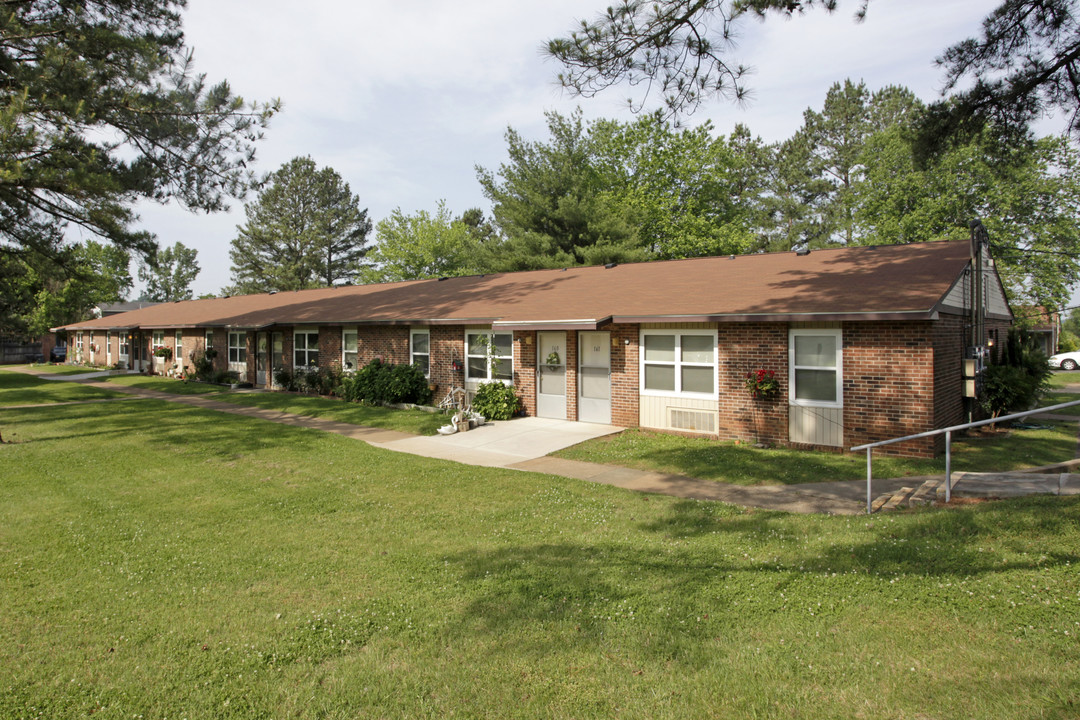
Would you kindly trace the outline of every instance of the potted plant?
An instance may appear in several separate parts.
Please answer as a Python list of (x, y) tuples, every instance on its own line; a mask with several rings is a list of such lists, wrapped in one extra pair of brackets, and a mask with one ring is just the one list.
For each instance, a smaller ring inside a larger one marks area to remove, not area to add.
[(776, 376), (775, 371), (760, 368), (746, 372), (744, 383), (746, 389), (752, 398), (770, 400), (778, 396), (780, 392), (780, 384)]

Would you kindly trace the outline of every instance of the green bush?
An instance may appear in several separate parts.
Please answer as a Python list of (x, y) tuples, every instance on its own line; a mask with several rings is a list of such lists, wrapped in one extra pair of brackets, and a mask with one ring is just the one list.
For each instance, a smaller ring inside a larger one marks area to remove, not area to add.
[(212, 382), (214, 375), (213, 357), (217, 354), (212, 349), (204, 352), (195, 352), (191, 359), (195, 377), (200, 380), (207, 382)]
[(291, 368), (282, 366), (277, 368), (273, 371), (273, 377), (275, 385), (280, 389), (286, 391), (294, 392), (298, 389), (296, 377)]
[(425, 404), (430, 402), (431, 394), (427, 379), (419, 367), (412, 365), (391, 365), (375, 359), (353, 374), (342, 376), (339, 385), (339, 394), (348, 401), (371, 404), (394, 403), (408, 403)]
[(472, 403), (472, 410), (491, 420), (509, 420), (516, 414), (521, 407), (521, 400), (516, 394), (513, 387), (499, 382), (490, 382), (479, 385)]
[(1080, 349), (1080, 337), (1067, 330), (1063, 330), (1059, 337), (1058, 349), (1056, 350), (1060, 353), (1067, 352), (1074, 352)]
[(1048, 382), (1052, 373), (1045, 354), (1035, 343), (1031, 336), (1024, 331), (1013, 328), (1009, 331), (1005, 345), (993, 358), (994, 362), (985, 369), (982, 378), (983, 384), (980, 402), (983, 409), (994, 417), (1014, 411), (1021, 411), (1033, 407), (1048, 388)]

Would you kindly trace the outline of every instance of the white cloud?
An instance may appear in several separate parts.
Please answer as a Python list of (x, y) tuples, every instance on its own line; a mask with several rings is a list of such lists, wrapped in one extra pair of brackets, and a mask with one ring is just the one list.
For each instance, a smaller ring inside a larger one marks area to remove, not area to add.
[[(541, 44), (601, 12), (606, 4), (567, 0), (521, 3), (498, 0), (416, 0), (406, 3), (325, 1), (299, 4), (292, 0), (190, 0), (184, 17), (187, 42), (195, 48), (196, 69), (213, 81), (228, 78), (234, 90), (249, 100), (279, 97), (286, 103), (259, 147), (259, 168), (266, 173), (299, 154), (338, 170), (376, 222), (398, 206), (404, 211), (433, 210), (442, 198), (455, 213), (472, 206), (489, 207), (475, 179), (475, 164), (494, 169), (505, 160), (504, 130), (510, 125), (529, 138), (546, 138), (545, 110), (568, 112), (580, 103), (588, 117), (630, 117), (624, 103), (628, 90), (615, 88), (595, 99), (579, 100), (564, 95), (554, 82), (558, 67), (541, 55)], [(891, 83), (905, 85), (929, 100), (941, 78), (931, 61), (946, 46), (971, 34), (998, 0), (873, 0), (865, 24), (851, 20), (857, 3), (844, 3), (833, 16), (816, 10), (787, 21), (779, 17), (746, 24), (734, 57), (757, 68), (749, 80), (754, 99), (744, 110), (716, 100), (691, 119), (693, 123), (711, 119), (721, 133), (741, 122), (770, 141), (785, 138), (799, 126), (804, 108), (819, 107), (830, 84), (845, 78), (864, 79), (872, 89)], [(244, 214), (238, 205), (230, 215), (194, 216), (172, 207), (142, 206), (144, 226), (158, 234), (162, 245), (180, 241), (199, 250), (203, 271), (196, 283), (197, 292), (216, 291), (229, 282), (228, 246)]]

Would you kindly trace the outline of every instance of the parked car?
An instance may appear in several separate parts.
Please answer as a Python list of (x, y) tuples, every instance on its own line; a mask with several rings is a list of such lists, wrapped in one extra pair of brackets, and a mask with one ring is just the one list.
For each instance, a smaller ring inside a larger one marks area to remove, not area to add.
[(1049, 358), (1049, 365), (1053, 368), (1058, 368), (1068, 371), (1076, 370), (1080, 365), (1080, 351), (1067, 352), (1056, 354)]
[(49, 361), (55, 363), (61, 363), (66, 361), (67, 350), (67, 346), (57, 346), (50, 350), (49, 357)]

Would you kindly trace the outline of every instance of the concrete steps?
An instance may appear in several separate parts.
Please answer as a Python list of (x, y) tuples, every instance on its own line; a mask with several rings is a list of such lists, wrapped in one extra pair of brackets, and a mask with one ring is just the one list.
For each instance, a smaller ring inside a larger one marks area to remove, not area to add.
[[(982, 473), (954, 473), (951, 493), (952, 497), (1007, 498), (1039, 494), (1052, 495), (1080, 495), (1080, 474), (1070, 473), (1036, 473), (1028, 472)], [(871, 512), (887, 511), (929, 504), (936, 502), (944, 503), (946, 494), (944, 478), (930, 478), (917, 487), (903, 487), (896, 491), (880, 495), (871, 503)]]

